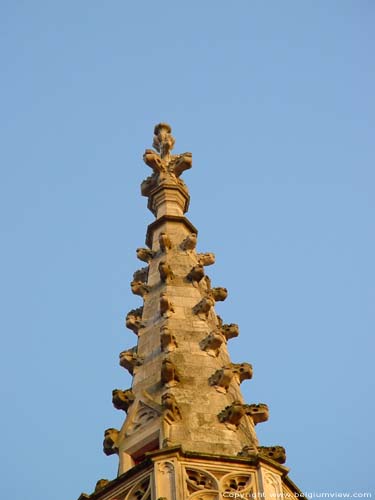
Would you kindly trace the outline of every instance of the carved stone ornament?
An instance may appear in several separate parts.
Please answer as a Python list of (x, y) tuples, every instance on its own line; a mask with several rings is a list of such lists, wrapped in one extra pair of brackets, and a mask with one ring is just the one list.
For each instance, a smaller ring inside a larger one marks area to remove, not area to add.
[(165, 252), (172, 248), (172, 243), (167, 233), (163, 232), (162, 231), (159, 235), (159, 240), (160, 250), (163, 252)]
[[(220, 482), (220, 490), (228, 495), (228, 497), (236, 495), (238, 496), (235, 498), (245, 498), (250, 497), (251, 499), (251, 495), (246, 494), (254, 487), (254, 474), (245, 474), (231, 473), (223, 477)], [(227, 496), (224, 493), (223, 497)]]
[(209, 252), (210, 253), (199, 253), (197, 256), (199, 265), (203, 266), (207, 266), (211, 265), (215, 263), (215, 256), (213, 253)]
[(162, 282), (166, 283), (174, 279), (174, 275), (170, 266), (167, 262), (163, 261), (161, 261), (158, 266), (158, 270), (160, 275), (160, 278)]
[(118, 429), (110, 428), (105, 430), (104, 434), (103, 449), (104, 453), (108, 456), (111, 455), (116, 454), (118, 453), (118, 449), (116, 445), (119, 433)]
[(216, 302), (219, 301), (223, 301), (227, 298), (228, 294), (228, 292), (226, 288), (221, 287), (211, 288), (211, 293), (213, 298)]
[(223, 324), (220, 329), (221, 329), (222, 334), (225, 336), (226, 340), (237, 337), (239, 334), (239, 328), (237, 324), (232, 324)]
[(104, 488), (110, 481), (107, 479), (99, 479), (96, 483), (94, 492), (96, 493), (97, 492)]
[(270, 447), (258, 447), (258, 449), (259, 455), (264, 457), (269, 458), (281, 464), (284, 464), (286, 460), (286, 452), (284, 447), (280, 446), (274, 446)]
[(119, 364), (124, 368), (132, 375), (134, 374), (134, 369), (139, 366), (143, 365), (143, 358), (137, 355), (137, 347), (132, 347), (134, 348), (124, 351), (122, 351), (119, 356)]
[(143, 311), (143, 307), (140, 307), (136, 309), (133, 309), (127, 314), (125, 323), (127, 328), (128, 328), (133, 331), (136, 335), (138, 335), (139, 329), (143, 327), (144, 326), (141, 320), (142, 318)]
[(148, 266), (146, 267), (144, 267), (134, 272), (133, 277), (133, 281), (146, 283), (148, 278), (148, 273), (149, 269)]
[(194, 266), (191, 270), (187, 276), (187, 280), (188, 279), (194, 283), (199, 283), (202, 279), (204, 276), (204, 269), (202, 265), (198, 264), (199, 265)]
[(161, 372), (161, 382), (167, 386), (167, 387), (171, 387), (175, 385), (179, 382), (179, 376), (175, 365), (170, 359), (166, 358), (165, 358), (162, 363)]
[[(218, 490), (218, 483), (215, 477), (205, 470), (199, 469), (186, 468), (185, 472), (186, 474), (186, 484), (189, 494), (199, 491), (212, 490)], [(197, 497), (198, 500), (201, 497)]]
[(137, 295), (143, 297), (150, 291), (150, 287), (144, 283), (140, 281), (132, 281), (130, 285), (131, 285), (131, 290), (134, 295)]
[(178, 406), (176, 400), (175, 396), (171, 393), (167, 393), (163, 394), (161, 399), (164, 416), (168, 418), (168, 420), (173, 421), (180, 420), (181, 418), (181, 414)]
[(192, 157), (191, 153), (185, 153), (178, 155), (172, 155), (171, 152), (174, 146), (175, 141), (171, 133), (171, 127), (167, 124), (161, 123), (155, 126), (153, 145), (156, 151), (150, 149), (146, 149), (143, 158), (144, 162), (153, 170), (153, 174), (144, 181), (141, 186), (142, 195), (149, 196), (152, 190), (166, 182), (182, 186), (184, 186), (183, 181), (179, 178), (184, 171), (191, 168), (192, 164)]
[(160, 295), (160, 315), (165, 317), (169, 317), (173, 312), (174, 314), (174, 307), (171, 301), (170, 301), (166, 292), (162, 292)]
[(259, 423), (267, 421), (269, 417), (269, 410), (267, 405), (263, 403), (258, 403), (260, 404), (256, 404), (244, 405), (244, 407), (246, 415), (250, 416), (252, 419), (255, 425)]
[(232, 363), (217, 371), (210, 377), (209, 381), (210, 385), (214, 385), (219, 392), (227, 392), (228, 388), (234, 377), (238, 384), (247, 379), (251, 379), (253, 374), (252, 366), (248, 363), (236, 364)]
[(195, 249), (196, 248), (197, 240), (197, 234), (195, 233), (191, 233), (190, 235), (185, 238), (181, 244), (181, 249), (187, 251), (191, 251)]
[(235, 401), (230, 405), (226, 406), (225, 409), (220, 412), (218, 416), (220, 422), (227, 423), (232, 425), (238, 427), (242, 418), (244, 417), (245, 413), (245, 405), (239, 401)]
[(136, 251), (137, 258), (142, 261), (148, 263), (151, 261), (155, 254), (155, 252), (149, 249), (145, 248), (137, 248)]
[(195, 314), (203, 316), (206, 318), (208, 317), (209, 313), (214, 306), (215, 305), (215, 301), (210, 295), (206, 295), (208, 296), (203, 297), (199, 303), (194, 306), (193, 311)]
[(234, 371), (231, 365), (228, 365), (217, 371), (209, 378), (209, 383), (214, 386), (220, 392), (226, 393), (232, 380), (234, 376)]
[(242, 449), (238, 454), (239, 457), (243, 457), (254, 458), (258, 456), (258, 449), (254, 446), (245, 445)]
[(127, 412), (130, 406), (134, 401), (135, 397), (131, 389), (125, 390), (125, 391), (117, 389), (112, 390), (112, 402), (115, 408)]
[(161, 350), (165, 352), (171, 352), (175, 350), (177, 346), (175, 335), (172, 334), (169, 329), (165, 324), (163, 327), (162, 325), (160, 332), (160, 336)]
[(226, 342), (225, 338), (219, 330), (211, 332), (208, 336), (201, 341), (200, 346), (202, 350), (206, 351), (209, 355), (213, 357), (217, 357), (219, 353), (221, 345)]

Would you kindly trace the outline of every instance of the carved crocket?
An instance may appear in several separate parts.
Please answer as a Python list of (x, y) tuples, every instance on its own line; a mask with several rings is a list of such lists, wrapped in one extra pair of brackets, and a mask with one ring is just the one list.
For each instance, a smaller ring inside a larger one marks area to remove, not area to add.
[(134, 401), (135, 397), (131, 389), (125, 390), (125, 391), (117, 389), (112, 390), (112, 402), (115, 408), (127, 412), (130, 406)]

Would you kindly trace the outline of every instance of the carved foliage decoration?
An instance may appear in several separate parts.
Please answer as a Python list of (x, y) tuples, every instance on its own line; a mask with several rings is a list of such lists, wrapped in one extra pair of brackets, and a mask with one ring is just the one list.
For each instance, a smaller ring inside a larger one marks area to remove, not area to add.
[(173, 312), (174, 314), (174, 308), (173, 304), (168, 297), (168, 295), (165, 291), (160, 294), (160, 315), (165, 317), (169, 317)]
[(165, 352), (170, 352), (176, 349), (177, 345), (175, 335), (172, 334), (169, 329), (166, 325), (163, 325), (160, 330), (160, 336), (161, 350)]
[(122, 410), (127, 412), (130, 406), (134, 401), (135, 397), (131, 389), (128, 389), (124, 391), (119, 389), (114, 389), (112, 392), (112, 402), (115, 408), (119, 410)]
[(151, 500), (151, 484), (150, 477), (147, 477), (138, 483), (133, 487), (125, 498), (125, 500)]
[(140, 307), (136, 309), (133, 309), (127, 314), (125, 323), (127, 328), (128, 328), (133, 331), (136, 335), (138, 335), (139, 329), (143, 327), (144, 326), (142, 322), (143, 307)]
[(209, 355), (213, 357), (217, 357), (219, 353), (221, 345), (226, 342), (225, 338), (219, 330), (217, 330), (212, 332), (206, 337), (201, 341), (200, 346), (202, 350), (206, 351)]

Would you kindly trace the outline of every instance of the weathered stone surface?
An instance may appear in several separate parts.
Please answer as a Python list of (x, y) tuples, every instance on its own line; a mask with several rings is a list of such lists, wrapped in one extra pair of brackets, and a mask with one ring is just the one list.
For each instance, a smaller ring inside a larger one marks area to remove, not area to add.
[(131, 375), (133, 375), (134, 371), (135, 368), (141, 366), (143, 362), (143, 358), (137, 355), (137, 347), (134, 347), (134, 348), (124, 351), (121, 352), (119, 356), (119, 365), (128, 370)]

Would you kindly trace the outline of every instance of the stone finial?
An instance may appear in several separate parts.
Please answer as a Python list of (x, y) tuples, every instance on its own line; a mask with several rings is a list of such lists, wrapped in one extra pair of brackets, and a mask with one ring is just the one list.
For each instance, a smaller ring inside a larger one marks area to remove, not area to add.
[(165, 417), (166, 416), (172, 421), (181, 419), (181, 414), (178, 406), (176, 400), (175, 396), (171, 393), (167, 393), (163, 394), (161, 400), (162, 402), (162, 406)]
[(143, 358), (137, 355), (137, 347), (132, 347), (134, 348), (124, 351), (122, 351), (119, 356), (119, 363), (123, 368), (127, 369), (130, 374), (133, 375), (134, 373), (134, 369), (139, 366), (143, 365)]
[(177, 345), (175, 335), (172, 334), (169, 329), (166, 325), (165, 325), (161, 327), (160, 332), (160, 336), (161, 350), (165, 352), (171, 352), (176, 349)]
[(135, 397), (131, 389), (125, 390), (125, 391), (117, 389), (112, 390), (112, 402), (115, 408), (127, 412), (130, 406), (134, 401)]
[(286, 452), (284, 447), (280, 446), (264, 447), (262, 446), (257, 448), (260, 456), (262, 457), (269, 458), (283, 465), (286, 461)]
[(269, 410), (267, 405), (263, 403), (258, 403), (260, 404), (256, 404), (244, 405), (245, 414), (251, 417), (255, 425), (259, 423), (267, 421), (269, 417)]
[(171, 133), (172, 130), (169, 124), (164, 123), (160, 123), (154, 127), (154, 132), (153, 147), (158, 151), (162, 159), (170, 157), (170, 153), (173, 149), (175, 142), (175, 140)]
[(230, 424), (233, 426), (238, 427), (242, 418), (244, 417), (245, 413), (245, 405), (239, 401), (235, 401), (230, 405), (226, 406), (225, 409), (220, 412), (218, 416), (220, 422)]
[(94, 492), (96, 493), (97, 492), (103, 489), (110, 481), (107, 479), (99, 479), (96, 483)]
[(166, 385), (166, 386), (171, 387), (175, 385), (179, 382), (179, 376), (175, 365), (170, 359), (166, 358), (165, 358), (162, 363), (161, 372), (161, 382)]
[(226, 339), (219, 330), (211, 332), (208, 336), (201, 341), (200, 346), (202, 350), (206, 351), (209, 355), (213, 357), (217, 357), (219, 353), (221, 345), (225, 343)]
[(174, 314), (174, 307), (171, 301), (170, 301), (166, 292), (162, 292), (160, 295), (160, 315), (165, 317), (169, 317), (173, 312)]
[(174, 279), (174, 275), (170, 266), (166, 261), (160, 261), (159, 266), (158, 264), (158, 269), (160, 276), (161, 281), (165, 283)]
[(143, 311), (143, 307), (140, 307), (136, 309), (133, 309), (127, 314), (125, 323), (127, 328), (128, 328), (133, 331), (136, 335), (138, 335), (139, 329), (143, 327), (144, 326), (141, 320), (142, 318)]
[(150, 287), (144, 283), (140, 281), (132, 281), (130, 285), (131, 285), (131, 290), (134, 295), (137, 295), (142, 297), (142, 298), (150, 291)]
[(118, 453), (118, 449), (116, 444), (119, 435), (119, 431), (114, 428), (110, 428), (105, 430), (104, 434), (103, 449), (104, 453), (108, 456), (111, 455), (116, 454)]
[(160, 248), (162, 252), (166, 252), (168, 250), (172, 248), (172, 244), (170, 239), (168, 235), (164, 232), (161, 232), (159, 235), (159, 242)]
[(197, 255), (198, 259), (198, 263), (202, 266), (207, 266), (211, 265), (215, 263), (215, 255), (212, 253), (200, 253)]
[(196, 248), (197, 240), (197, 234), (193, 233), (190, 234), (190, 235), (185, 238), (181, 244), (181, 249), (185, 251), (191, 251), (195, 249)]
[(155, 252), (149, 249), (145, 248), (137, 248), (136, 251), (137, 258), (142, 261), (148, 263), (151, 261), (155, 254)]
[(188, 272), (187, 279), (188, 279), (194, 283), (199, 283), (202, 279), (204, 276), (204, 269), (202, 265), (198, 264), (199, 265), (194, 266), (189, 273)]
[(146, 267), (144, 267), (134, 272), (133, 277), (133, 281), (137, 282), (141, 282), (146, 283), (148, 278), (148, 273), (149, 269), (148, 266)]

